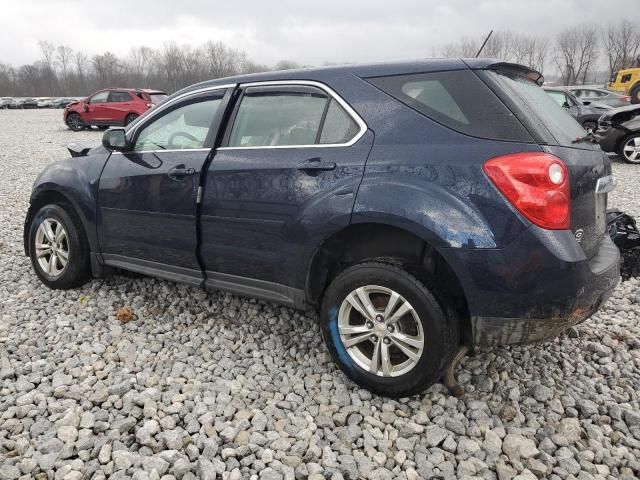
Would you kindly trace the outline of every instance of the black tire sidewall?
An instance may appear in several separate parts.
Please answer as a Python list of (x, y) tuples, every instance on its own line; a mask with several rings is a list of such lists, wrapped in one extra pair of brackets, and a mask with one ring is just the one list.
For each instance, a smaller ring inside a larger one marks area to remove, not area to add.
[(134, 114), (129, 114), (125, 117), (124, 126), (127, 126), (138, 118), (138, 115)]
[[(80, 114), (79, 114), (75, 112), (71, 112), (67, 117), (66, 123), (69, 128), (74, 131), (80, 131), (85, 129), (86, 125)], [(74, 127), (70, 122), (70, 118), (73, 116), (77, 116), (80, 120), (82, 122), (80, 126), (78, 127)]]
[(640, 133), (633, 133), (622, 140), (619, 145), (617, 152), (618, 156), (626, 163), (634, 165), (640, 165), (640, 159), (637, 161), (630, 161), (624, 154), (624, 147), (629, 140), (633, 138), (640, 138)]
[(633, 104), (640, 104), (640, 84), (638, 84), (633, 87), (630, 92), (631, 102)]
[[(36, 273), (42, 282), (50, 288), (59, 289), (69, 289), (80, 285), (88, 279), (88, 247), (80, 225), (78, 225), (79, 220), (75, 219), (60, 205), (51, 204), (41, 207), (31, 220), (29, 231), (29, 251), (32, 265)], [(49, 276), (40, 266), (35, 255), (35, 238), (39, 225), (47, 218), (52, 218), (60, 222), (66, 231), (69, 250), (69, 258), (65, 269), (61, 275), (56, 277)]]
[[(447, 318), (442, 308), (432, 293), (411, 275), (395, 266), (380, 264), (365, 263), (348, 268), (335, 278), (329, 287), (324, 297), (320, 318), (322, 335), (333, 358), (346, 375), (358, 384), (383, 395), (394, 397), (411, 395), (422, 391), (441, 378), (446, 365), (454, 353), (457, 346), (457, 340), (450, 330), (454, 326), (446, 322), (458, 322), (455, 318)], [(425, 340), (422, 357), (410, 371), (398, 377), (383, 377), (372, 374), (363, 369), (351, 359), (340, 339), (338, 331), (338, 314), (342, 301), (354, 289), (366, 285), (378, 285), (392, 289), (404, 297), (415, 309), (421, 321)]]

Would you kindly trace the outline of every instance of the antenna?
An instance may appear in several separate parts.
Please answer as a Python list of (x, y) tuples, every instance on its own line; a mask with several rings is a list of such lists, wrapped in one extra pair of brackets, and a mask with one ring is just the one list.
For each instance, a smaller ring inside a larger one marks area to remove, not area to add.
[(475, 56), (475, 58), (478, 58), (486, 45), (491, 36), (493, 32), (493, 30), (491, 30), (485, 39), (482, 45)]

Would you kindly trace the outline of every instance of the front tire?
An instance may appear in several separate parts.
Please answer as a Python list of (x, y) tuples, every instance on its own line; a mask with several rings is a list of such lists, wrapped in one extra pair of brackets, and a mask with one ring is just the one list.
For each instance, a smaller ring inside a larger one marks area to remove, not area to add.
[(620, 157), (627, 163), (634, 164), (640, 164), (640, 133), (635, 133), (625, 138), (620, 144), (617, 152)]
[(640, 104), (640, 83), (639, 83), (633, 87), (630, 92), (631, 102), (633, 104)]
[(320, 315), (321, 330), (326, 344), (334, 360), (347, 376), (359, 385), (380, 394), (392, 397), (409, 396), (423, 391), (442, 378), (445, 368), (459, 345), (459, 329), (457, 317), (436, 299), (435, 292), (406, 271), (395, 265), (376, 262), (366, 262), (349, 267), (335, 278), (326, 291)]
[(587, 121), (583, 122), (582, 126), (586, 132), (588, 132), (595, 133), (598, 127), (598, 126), (597, 122), (591, 121)]
[(72, 112), (67, 116), (66, 123), (69, 128), (74, 131), (81, 131), (85, 129), (86, 125), (80, 114), (76, 113), (77, 112)]
[(29, 230), (29, 253), (34, 270), (42, 282), (48, 287), (54, 289), (69, 289), (78, 287), (87, 282), (90, 277), (89, 247), (80, 220), (72, 209), (65, 205), (49, 204), (40, 208), (31, 220)]

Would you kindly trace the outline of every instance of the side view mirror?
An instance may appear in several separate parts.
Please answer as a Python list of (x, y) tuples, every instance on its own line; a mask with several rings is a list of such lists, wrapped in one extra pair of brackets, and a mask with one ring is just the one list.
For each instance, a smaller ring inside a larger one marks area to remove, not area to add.
[(570, 107), (568, 103), (569, 102), (564, 102), (562, 106), (562, 108), (568, 109)]
[(126, 138), (125, 129), (123, 128), (110, 128), (103, 134), (102, 143), (105, 148), (110, 151), (125, 151), (129, 150), (129, 146)]

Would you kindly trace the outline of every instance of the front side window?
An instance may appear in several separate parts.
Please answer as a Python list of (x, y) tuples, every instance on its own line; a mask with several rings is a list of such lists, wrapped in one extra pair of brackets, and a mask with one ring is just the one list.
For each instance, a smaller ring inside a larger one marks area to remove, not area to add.
[(306, 89), (299, 91), (264, 91), (248, 89), (242, 99), (234, 122), (229, 141), (229, 147), (236, 147), (291, 146), (315, 144), (325, 108), (327, 103), (327, 97), (323, 92)]
[(215, 114), (221, 102), (221, 98), (209, 99), (201, 99), (175, 108), (143, 127), (136, 140), (134, 150), (139, 151), (185, 149), (198, 149), (204, 147)]
[(630, 81), (631, 79), (631, 74), (624, 74), (621, 79), (621, 83), (626, 83)]
[(90, 103), (94, 104), (95, 103), (104, 103), (108, 101), (109, 93), (108, 91), (105, 91), (97, 93), (90, 98)]
[(129, 93), (125, 92), (111, 92), (109, 98), (109, 102), (127, 102), (131, 101), (131, 98)]

